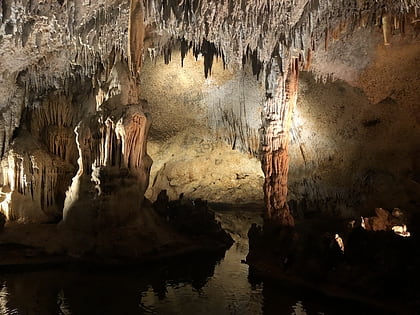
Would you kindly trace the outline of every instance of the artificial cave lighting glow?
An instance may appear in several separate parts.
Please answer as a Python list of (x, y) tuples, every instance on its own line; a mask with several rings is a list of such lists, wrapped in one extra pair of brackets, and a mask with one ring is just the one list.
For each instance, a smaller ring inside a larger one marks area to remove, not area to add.
[(342, 239), (339, 235), (340, 234), (335, 234), (335, 239), (342, 252), (343, 254), (344, 252), (344, 243)]
[(362, 216), (361, 219), (361, 227), (364, 229), (366, 229), (366, 225), (365, 220)]
[(392, 227), (393, 232), (403, 237), (410, 237), (411, 235), (409, 231), (407, 231), (407, 227), (404, 223), (403, 225), (397, 225)]

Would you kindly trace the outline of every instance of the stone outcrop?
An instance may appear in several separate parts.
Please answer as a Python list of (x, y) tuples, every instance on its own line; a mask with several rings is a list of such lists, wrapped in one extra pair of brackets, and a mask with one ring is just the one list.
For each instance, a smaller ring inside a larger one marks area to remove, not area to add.
[(400, 209), (396, 208), (391, 212), (388, 211), (382, 208), (375, 208), (375, 216), (369, 217), (364, 218), (364, 217), (361, 218), (362, 222), (362, 226), (369, 231), (392, 231), (394, 226), (402, 226), (406, 224), (408, 220), (407, 221), (407, 216), (403, 214), (403, 213)]
[(39, 147), (39, 143), (29, 134), (25, 134), (25, 138), (15, 142), (10, 150), (2, 162), (2, 184), (1, 192), (2, 196), (1, 209), (6, 216), (8, 220), (33, 221), (56, 221), (61, 219), (64, 199), (63, 197), (68, 185), (68, 180), (71, 179), (74, 167), (52, 154), (47, 152)]
[(24, 121), (9, 151), (5, 155), (2, 162), (2, 190), (3, 199), (1, 208), (9, 220), (35, 221), (56, 221), (61, 219), (65, 193), (74, 170), (74, 163), (76, 155), (76, 148), (72, 128), (75, 114), (70, 99), (59, 93), (52, 93), (49, 97), (44, 99), (38, 106), (27, 109)]
[(202, 239), (203, 245), (211, 238), (213, 243), (214, 242), (220, 243), (223, 247), (223, 244), (232, 245), (233, 240), (229, 234), (222, 229), (220, 222), (216, 221), (214, 211), (209, 209), (207, 201), (199, 199), (192, 200), (185, 198), (182, 193), (177, 200), (170, 201), (166, 191), (162, 190), (158, 195), (156, 201), (153, 203), (153, 207), (157, 213), (161, 216), (173, 227), (181, 234), (193, 238), (197, 240)]

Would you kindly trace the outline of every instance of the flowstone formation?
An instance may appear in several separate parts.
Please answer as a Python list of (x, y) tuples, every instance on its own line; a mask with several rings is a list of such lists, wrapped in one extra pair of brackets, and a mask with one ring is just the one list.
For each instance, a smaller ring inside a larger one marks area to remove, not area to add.
[(128, 223), (130, 219), (134, 219), (142, 207), (145, 192), (148, 185), (149, 174), (152, 161), (146, 151), (146, 143), (147, 135), (150, 125), (150, 121), (145, 114), (141, 105), (127, 105), (126, 108), (122, 108), (108, 116), (94, 115), (80, 122), (75, 128), (77, 148), (79, 153), (78, 162), (78, 170), (67, 193), (63, 211), (63, 223), (70, 227), (91, 230), (95, 230), (107, 227), (120, 226)]
[(76, 150), (72, 125), (74, 121), (74, 113), (69, 105), (70, 101), (67, 97), (58, 93), (53, 93), (45, 99), (36, 107), (28, 108), (26, 114), (27, 119), (21, 126), (17, 136), (2, 161), (3, 185), (1, 189), (3, 196), (1, 207), (8, 220), (35, 221), (56, 221), (61, 218), (64, 199), (64, 194), (68, 187), (68, 182), (74, 170), (73, 162), (76, 156)]

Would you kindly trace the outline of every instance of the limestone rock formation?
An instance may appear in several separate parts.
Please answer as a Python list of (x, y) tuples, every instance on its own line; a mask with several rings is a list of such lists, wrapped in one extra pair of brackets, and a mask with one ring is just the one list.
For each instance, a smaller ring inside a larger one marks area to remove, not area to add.
[(146, 146), (147, 135), (150, 125), (150, 121), (144, 113), (141, 105), (128, 105), (118, 112), (110, 113), (110, 116), (93, 115), (80, 122), (75, 129), (77, 146), (79, 151), (78, 164), (78, 170), (67, 193), (63, 211), (63, 223), (74, 228), (93, 230), (103, 227), (119, 226), (127, 223), (129, 219), (135, 218), (141, 208), (146, 190), (148, 186), (150, 168), (152, 163), (151, 158), (147, 155)]

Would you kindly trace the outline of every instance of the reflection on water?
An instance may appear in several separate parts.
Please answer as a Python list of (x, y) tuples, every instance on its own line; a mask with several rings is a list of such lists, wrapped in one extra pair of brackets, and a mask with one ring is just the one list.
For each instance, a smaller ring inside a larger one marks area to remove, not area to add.
[(236, 243), (227, 251), (225, 257), (216, 266), (213, 274), (201, 288), (194, 288), (191, 284), (183, 283), (173, 286), (166, 286), (167, 291), (165, 299), (160, 299), (151, 288), (143, 293), (141, 300), (142, 307), (146, 310), (152, 311), (158, 314), (261, 314), (262, 296), (262, 287), (258, 286), (253, 289), (247, 279), (248, 271), (248, 266), (239, 262), (246, 257), (246, 252), (243, 244)]
[(235, 211), (235, 213), (225, 213), (227, 221), (233, 221), (236, 226), (234, 230), (242, 230), (235, 235), (236, 243), (224, 254), (211, 256), (207, 254), (195, 255), (186, 259), (171, 259), (158, 265), (135, 267), (115, 267), (111, 268), (84, 266), (26, 272), (0, 273), (0, 314), (5, 315), (20, 314), (31, 315), (70, 314), (74, 315), (87, 314), (109, 315), (155, 314), (369, 314), (368, 310), (334, 301), (277, 283), (264, 283), (249, 275), (248, 265), (240, 263), (246, 257), (248, 246), (244, 234), (253, 220), (249, 213)]

